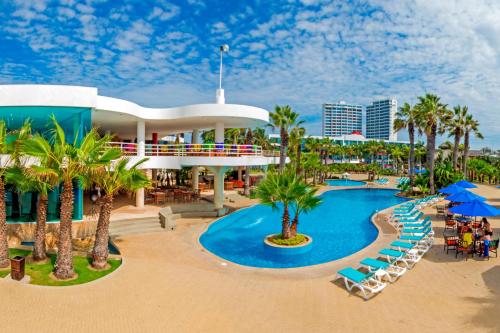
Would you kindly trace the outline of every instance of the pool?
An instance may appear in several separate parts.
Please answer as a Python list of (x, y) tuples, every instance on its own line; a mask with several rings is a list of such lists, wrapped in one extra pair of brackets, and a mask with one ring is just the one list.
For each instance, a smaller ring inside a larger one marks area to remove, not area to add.
[(263, 240), (266, 235), (281, 232), (281, 211), (273, 211), (270, 207), (259, 205), (237, 211), (214, 222), (209, 227), (200, 237), (200, 242), (207, 250), (224, 259), (241, 265), (266, 268), (288, 268), (314, 265), (328, 262), (348, 256), (364, 248), (370, 244), (377, 238), (378, 230), (371, 222), (370, 217), (377, 210), (381, 210), (405, 201), (405, 199), (395, 196), (397, 190), (381, 189), (362, 189), (331, 190), (322, 194), (323, 203), (316, 209), (310, 213), (301, 215), (299, 223), (299, 232), (309, 235), (313, 238), (312, 248), (308, 253), (293, 255), (282, 255), (275, 253), (264, 246)]
[(329, 179), (331, 180), (326, 180), (326, 183), (330, 186), (361, 186), (366, 185), (366, 183), (362, 181), (358, 181), (347, 179)]

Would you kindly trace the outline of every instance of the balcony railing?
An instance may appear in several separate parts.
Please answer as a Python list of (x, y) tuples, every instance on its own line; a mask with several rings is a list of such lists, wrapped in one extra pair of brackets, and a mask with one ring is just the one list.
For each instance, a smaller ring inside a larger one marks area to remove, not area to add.
[[(251, 156), (272, 157), (279, 156), (279, 151), (264, 151), (261, 146), (253, 145), (214, 144), (145, 144), (144, 150), (145, 156), (181, 156), (204, 157), (236, 157)], [(119, 148), (122, 152), (124, 156), (138, 156), (138, 146), (136, 143), (116, 142), (110, 142), (108, 146), (115, 148)]]

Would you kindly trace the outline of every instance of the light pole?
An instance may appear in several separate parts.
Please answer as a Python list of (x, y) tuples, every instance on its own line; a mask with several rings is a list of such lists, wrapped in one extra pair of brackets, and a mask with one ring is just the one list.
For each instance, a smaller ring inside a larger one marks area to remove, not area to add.
[(219, 89), (222, 89), (222, 69), (223, 57), (223, 53), (227, 53), (229, 50), (229, 46), (226, 44), (224, 44), (220, 46), (220, 65), (219, 82)]
[(223, 53), (227, 53), (229, 50), (229, 46), (226, 44), (224, 44), (220, 46), (220, 58), (219, 79), (219, 89), (217, 89), (216, 96), (216, 103), (219, 104), (225, 104), (224, 90), (222, 88), (222, 69)]

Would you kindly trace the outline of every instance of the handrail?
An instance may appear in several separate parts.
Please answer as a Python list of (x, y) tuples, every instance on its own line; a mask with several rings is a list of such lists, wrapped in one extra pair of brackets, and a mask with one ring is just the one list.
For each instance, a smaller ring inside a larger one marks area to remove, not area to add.
[[(262, 147), (257, 145), (245, 145), (223, 144), (210, 143), (206, 144), (144, 144), (144, 156), (190, 156), (194, 157), (198, 156), (213, 157), (232, 157), (257, 156), (270, 157), (279, 156), (279, 152), (275, 151), (263, 151)], [(139, 152), (139, 147), (137, 143), (117, 142), (108, 142), (109, 147), (117, 148), (121, 150), (124, 156), (137, 156)]]

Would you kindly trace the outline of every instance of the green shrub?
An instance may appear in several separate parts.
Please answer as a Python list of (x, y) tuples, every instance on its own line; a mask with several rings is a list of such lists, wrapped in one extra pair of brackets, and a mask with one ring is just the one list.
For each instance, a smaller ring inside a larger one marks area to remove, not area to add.
[(272, 237), (268, 238), (269, 241), (277, 245), (290, 246), (300, 245), (301, 244), (306, 242), (307, 241), (307, 237), (306, 236), (302, 234), (298, 234), (294, 237), (287, 239), (283, 239), (281, 234), (279, 234)]

